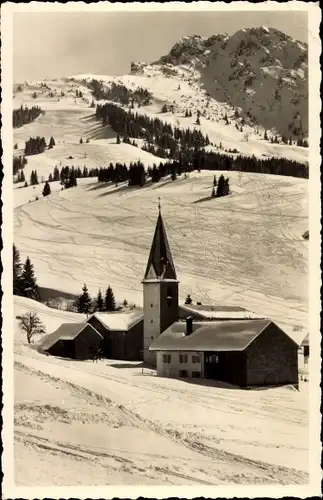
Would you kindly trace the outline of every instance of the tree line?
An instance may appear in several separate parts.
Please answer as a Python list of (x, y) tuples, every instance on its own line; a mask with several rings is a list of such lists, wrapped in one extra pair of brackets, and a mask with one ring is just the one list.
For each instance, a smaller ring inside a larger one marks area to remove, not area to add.
[(33, 122), (40, 115), (46, 113), (38, 106), (33, 106), (29, 109), (26, 105), (24, 108), (21, 104), (21, 107), (17, 109), (13, 110), (13, 128), (17, 128), (21, 127), (26, 124)]
[(18, 175), (16, 174), (20, 171), (19, 170), (25, 169), (24, 168), (28, 161), (27, 162), (27, 158), (24, 157), (26, 156), (13, 156), (13, 175)]
[(200, 130), (182, 130), (163, 122), (157, 118), (152, 118), (125, 110), (111, 103), (107, 103), (103, 105), (97, 105), (95, 116), (105, 124), (109, 123), (113, 130), (118, 134), (128, 138), (132, 137), (144, 139), (148, 144), (142, 148), (156, 155), (157, 151), (155, 145), (158, 149), (158, 154), (163, 154), (165, 158), (171, 159), (178, 162), (184, 171), (192, 170), (233, 170), (308, 178), (308, 168), (305, 164), (284, 158), (264, 158), (248, 157), (240, 155), (234, 156), (227, 154), (205, 151), (205, 147), (210, 144), (208, 136), (204, 137)]

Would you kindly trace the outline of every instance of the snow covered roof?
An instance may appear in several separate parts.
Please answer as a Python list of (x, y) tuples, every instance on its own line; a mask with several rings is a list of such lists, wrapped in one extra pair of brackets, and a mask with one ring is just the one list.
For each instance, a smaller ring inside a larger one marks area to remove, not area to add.
[(94, 316), (106, 329), (113, 331), (127, 331), (143, 319), (143, 315), (142, 311), (129, 312), (96, 312), (90, 317), (88, 321), (90, 321)]
[(85, 322), (86, 323), (64, 323), (55, 331), (51, 333), (46, 335), (37, 343), (37, 347), (43, 350), (47, 350), (51, 348), (54, 344), (60, 340), (73, 340), (83, 331), (85, 327), (90, 327), (99, 337), (103, 338), (101, 334), (96, 330), (92, 326)]
[(186, 314), (192, 314), (194, 317), (194, 313), (202, 319), (263, 319), (263, 317), (251, 311), (245, 309), (239, 306), (212, 305), (196, 305), (191, 304), (189, 305), (185, 304), (179, 306), (180, 314), (182, 316)]
[(264, 329), (272, 323), (269, 319), (265, 319), (258, 320), (232, 321), (201, 322), (193, 324), (193, 333), (189, 335), (185, 335), (186, 329), (186, 322), (176, 322), (170, 327), (153, 342), (149, 349), (153, 351), (237, 351), (243, 351), (255, 338), (259, 336)]

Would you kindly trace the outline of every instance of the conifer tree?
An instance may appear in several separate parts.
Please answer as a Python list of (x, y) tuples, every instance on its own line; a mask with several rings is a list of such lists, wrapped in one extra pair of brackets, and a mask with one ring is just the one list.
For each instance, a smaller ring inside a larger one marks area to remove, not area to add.
[(49, 181), (46, 181), (43, 189), (42, 193), (44, 197), (48, 196), (51, 192), (51, 187), (50, 189)]
[(31, 262), (29, 257), (27, 257), (24, 265), (21, 277), (20, 283), (20, 287), (21, 295), (35, 300), (39, 300), (39, 292), (34, 272), (34, 268)]
[(83, 144), (83, 140), (81, 136), (79, 143), (82, 144)]
[(117, 138), (117, 144), (120, 144), (120, 136), (118, 133)]
[(20, 255), (19, 251), (15, 245), (13, 243), (13, 294), (16, 295), (20, 295), (21, 281), (21, 270)]
[(99, 290), (97, 295), (96, 302), (96, 310), (100, 312), (104, 311), (105, 309), (104, 301), (103, 299), (101, 290)]
[(82, 293), (77, 300), (77, 310), (79, 313), (83, 313), (87, 314), (90, 312), (92, 304), (92, 300), (87, 287), (85, 283), (82, 289)]
[(216, 194), (214, 186), (212, 189), (212, 194), (211, 195), (212, 197), (216, 197)]
[(214, 174), (213, 185), (215, 188), (217, 186), (217, 182), (216, 177)]
[(111, 287), (109, 286), (106, 291), (105, 298), (105, 310), (108, 311), (114, 311), (116, 308), (116, 304), (114, 294)]
[(264, 140), (268, 140), (267, 130), (265, 130), (264, 135)]

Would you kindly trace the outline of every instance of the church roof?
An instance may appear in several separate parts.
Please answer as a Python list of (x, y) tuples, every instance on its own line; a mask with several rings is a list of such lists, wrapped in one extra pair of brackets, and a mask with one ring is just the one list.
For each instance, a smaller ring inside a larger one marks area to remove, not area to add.
[(164, 279), (177, 280), (176, 272), (171, 253), (162, 216), (160, 212), (159, 213), (152, 244), (144, 278), (145, 280), (154, 279)]

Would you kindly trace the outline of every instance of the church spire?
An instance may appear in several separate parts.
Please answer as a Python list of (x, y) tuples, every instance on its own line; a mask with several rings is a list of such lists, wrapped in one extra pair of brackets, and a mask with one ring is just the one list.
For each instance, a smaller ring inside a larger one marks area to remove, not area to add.
[(158, 198), (158, 208), (159, 212), (153, 240), (147, 265), (144, 279), (166, 279), (177, 280), (176, 272), (171, 253), (161, 212), (160, 198)]

